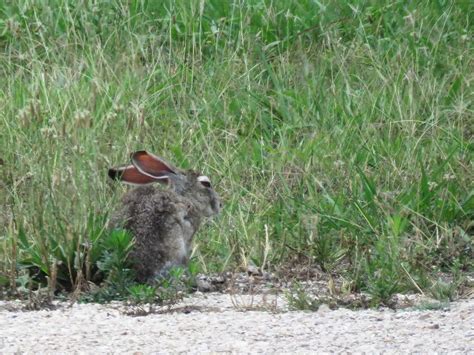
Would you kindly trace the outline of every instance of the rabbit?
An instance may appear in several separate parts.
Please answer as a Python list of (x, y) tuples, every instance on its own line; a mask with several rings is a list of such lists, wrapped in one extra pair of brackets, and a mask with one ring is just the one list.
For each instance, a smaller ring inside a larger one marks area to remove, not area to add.
[[(158, 278), (167, 274), (170, 268), (174, 266), (183, 266), (187, 264), (191, 248), (192, 239), (204, 218), (213, 216), (218, 214), (222, 205), (219, 197), (213, 188), (209, 178), (193, 170), (183, 171), (176, 168), (161, 158), (145, 151), (137, 151), (131, 155), (131, 164), (109, 169), (108, 174), (111, 179), (139, 186), (123, 195), (122, 205), (111, 217), (109, 227), (114, 228), (122, 228), (130, 232), (134, 239), (134, 244), (129, 255), (135, 274), (136, 281), (144, 283), (152, 283)], [(156, 187), (157, 183), (168, 185), (167, 189)]]

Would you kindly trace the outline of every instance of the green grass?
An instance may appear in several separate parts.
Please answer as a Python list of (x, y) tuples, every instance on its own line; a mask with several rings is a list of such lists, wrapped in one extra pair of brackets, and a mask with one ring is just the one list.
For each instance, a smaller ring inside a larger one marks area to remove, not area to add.
[(394, 292), (430, 289), (438, 271), (460, 272), (473, 271), (474, 189), (473, 157), (474, 97), (473, 3), (468, 1), (362, 1), (242, 1), (119, 1), (5, 1), (0, 3), (0, 269), (4, 286), (12, 288), (25, 266), (44, 276), (57, 273), (59, 284), (78, 285), (77, 278), (92, 278), (89, 271), (101, 257), (100, 240), (105, 237), (104, 225), (126, 188), (107, 182), (107, 168), (124, 162), (132, 151), (145, 148), (185, 168), (193, 167), (210, 175), (226, 206), (219, 218), (199, 231), (194, 259), (202, 272), (233, 270), (248, 263), (275, 269), (297, 256), (308, 258), (328, 272), (339, 274), (351, 281), (354, 290), (366, 290), (383, 300)]

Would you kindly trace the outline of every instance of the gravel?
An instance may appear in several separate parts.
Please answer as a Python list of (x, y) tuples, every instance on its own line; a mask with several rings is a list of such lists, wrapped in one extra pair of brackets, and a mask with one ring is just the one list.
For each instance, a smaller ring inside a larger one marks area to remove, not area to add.
[(0, 352), (57, 353), (108, 353), (112, 352), (135, 353), (200, 353), (204, 352), (253, 353), (351, 352), (418, 353), (474, 353), (474, 299), (463, 300), (451, 304), (444, 310), (418, 310), (408, 309), (395, 311), (388, 309), (354, 311), (342, 308), (331, 310), (323, 304), (317, 312), (289, 311), (283, 298), (279, 296), (232, 296), (224, 294), (204, 294), (198, 293), (171, 308), (154, 309), (152, 313), (141, 316), (149, 311), (148, 307), (132, 307), (117, 302), (106, 305), (58, 303), (55, 310), (21, 311), (21, 302), (0, 302)]

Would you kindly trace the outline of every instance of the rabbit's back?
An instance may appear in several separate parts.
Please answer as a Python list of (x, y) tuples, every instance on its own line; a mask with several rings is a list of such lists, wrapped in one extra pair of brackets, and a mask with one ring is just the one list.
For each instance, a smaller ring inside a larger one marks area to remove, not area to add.
[(130, 254), (130, 258), (134, 266), (137, 280), (141, 282), (145, 282), (156, 276), (161, 272), (174, 265), (182, 265), (186, 263), (193, 235), (197, 229), (200, 221), (195, 219), (190, 211), (194, 208), (186, 199), (172, 192), (151, 186), (142, 186), (127, 193), (123, 199), (123, 207), (112, 218), (111, 223), (112, 227), (120, 227), (129, 231), (134, 237), (135, 243)]

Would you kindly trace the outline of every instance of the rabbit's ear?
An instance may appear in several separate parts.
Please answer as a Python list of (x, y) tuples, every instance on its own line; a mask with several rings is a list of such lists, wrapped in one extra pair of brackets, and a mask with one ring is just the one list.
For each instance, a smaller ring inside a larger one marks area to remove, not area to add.
[(138, 151), (133, 153), (131, 157), (132, 163), (139, 171), (141, 173), (150, 177), (157, 179), (167, 178), (172, 174), (176, 175), (176, 170), (166, 162), (160, 158), (156, 156), (145, 151)]
[(155, 182), (168, 183), (168, 179), (165, 177), (157, 178), (153, 177), (143, 174), (133, 165), (127, 165), (129, 166), (124, 166), (116, 168), (109, 168), (108, 173), (109, 177), (114, 180), (119, 180), (125, 183), (135, 185), (143, 185), (153, 183)]

